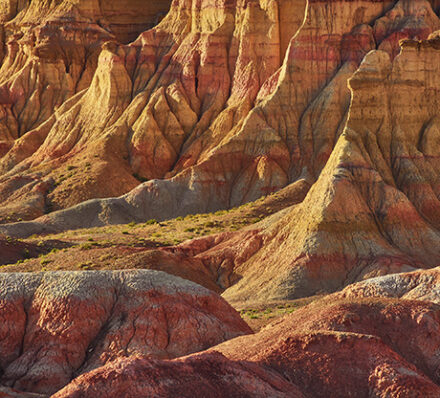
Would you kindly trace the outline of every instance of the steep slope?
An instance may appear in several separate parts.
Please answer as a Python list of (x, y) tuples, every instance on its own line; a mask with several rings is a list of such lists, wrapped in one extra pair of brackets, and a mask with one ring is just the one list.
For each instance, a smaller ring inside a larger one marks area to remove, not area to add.
[(230, 340), (205, 352), (170, 361), (152, 361), (142, 357), (126, 359), (110, 363), (87, 374), (81, 376), (55, 395), (55, 397), (92, 397), (103, 391), (111, 397), (124, 396), (130, 397), (141, 396), (223, 397), (226, 391), (229, 396), (256, 397), (349, 397), (411, 397), (418, 396), (437, 397), (440, 391), (437, 369), (440, 343), (439, 329), (440, 315), (438, 306), (424, 302), (382, 300), (321, 301), (300, 310), (267, 327), (257, 334)]
[[(0, 161), (0, 201), (5, 203), (1, 218), (22, 216), (32, 218), (42, 214), (49, 209), (50, 202), (46, 200), (54, 182), (43, 178), (47, 173), (65, 163), (59, 152), (55, 162), (50, 162), (54, 156), (46, 151), (29, 163), (21, 164), (42, 145), (51, 127), (65, 108), (69, 108), (81, 98), (93, 79), (102, 45), (109, 40), (130, 41), (147, 28), (155, 25), (170, 7), (170, 0), (151, 1), (146, 5), (138, 0), (100, 2), (95, 0), (81, 0), (45, 1), (3, 1), (0, 15), (1, 21), (2, 64), (0, 70), (0, 156), (8, 155)], [(57, 146), (66, 146), (62, 140), (51, 144)], [(43, 160), (47, 162), (46, 166), (37, 167)], [(9, 177), (5, 174), (16, 167)], [(118, 193), (109, 189), (109, 193)], [(137, 185), (132, 182), (131, 187)]]
[(161, 272), (147, 271), (92, 272), (61, 272), (30, 274), (1, 274), (0, 281), (0, 384), (24, 391), (47, 394), (54, 393), (80, 374), (87, 372), (117, 358), (143, 354), (151, 358), (173, 358), (205, 349), (227, 339), (251, 332), (250, 328), (230, 306), (216, 294), (191, 282)]
[[(439, 47), (436, 35), (440, 22), (434, 11), (439, 4), (425, 0), (330, 2), (317, 1), (282, 3), (296, 15), (304, 8), (304, 22), (298, 17), (285, 37), (280, 26), (279, 4), (231, 1), (212, 8), (195, 6), (190, 0), (175, 1), (164, 21), (129, 45), (106, 42), (90, 87), (64, 105), (55, 122), (48, 127), (37, 151), (5, 175), (5, 197), (19, 203), (29, 184), (8, 197), (17, 169), (24, 170), (32, 163), (58, 170), (49, 159), (69, 158), (69, 168), (61, 173), (51, 196), (73, 201), (87, 188), (101, 166), (108, 183), (99, 178), (93, 182), (100, 190), (124, 185), (136, 178), (160, 178), (143, 183), (121, 198), (94, 199), (35, 220), (1, 226), (2, 234), (23, 237), (33, 234), (116, 223), (162, 219), (239, 204), (291, 183), (305, 198), (302, 203), (256, 227), (227, 238), (175, 249), (218, 271), (218, 286), (228, 289), (224, 296), (232, 301), (296, 298), (340, 289), (350, 283), (375, 275), (436, 266), (438, 255), (438, 174), (436, 158)], [(19, 146), (34, 135), (28, 133), (3, 158), (3, 163), (23, 150)], [(42, 185), (35, 186), (41, 202)], [(399, 39), (411, 37), (405, 41), (400, 51)], [(296, 32), (287, 46), (287, 36)], [(283, 59), (279, 49), (287, 50)]]
[[(268, 229), (265, 248), (236, 272), (245, 276), (226, 296), (231, 299), (243, 299), (261, 288), (261, 297), (294, 297), (339, 289), (351, 282), (381, 274), (406, 271), (416, 268), (426, 268), (438, 265), (438, 175), (436, 146), (439, 91), (438, 82), (440, 47), (437, 38), (427, 41), (404, 41), (401, 54), (392, 63), (388, 54), (382, 51), (372, 52), (367, 56), (350, 82), (352, 100), (346, 128), (318, 181), (312, 188), (303, 203)], [(262, 273), (261, 264), (266, 264)]]
[[(291, 40), (285, 55), (280, 55), (281, 42), (287, 42), (280, 33), (280, 21), (275, 3), (235, 2), (223, 7), (214, 17), (204, 9), (193, 14), (184, 13), (190, 4), (175, 2), (167, 16), (157, 28), (145, 33), (129, 47), (109, 44), (104, 48), (93, 83), (81, 99), (64, 112), (50, 130), (43, 144), (25, 163), (36, 157), (41, 161), (52, 151), (57, 158), (80, 150), (73, 136), (85, 146), (72, 165), (70, 173), (63, 169), (55, 180), (55, 189), (48, 198), (64, 206), (76, 201), (87, 189), (91, 197), (94, 185), (98, 190), (128, 187), (134, 182), (133, 175), (147, 179), (168, 177), (172, 178), (147, 182), (123, 197), (89, 202), (47, 220), (65, 228), (167, 218), (237, 205), (278, 189), (294, 181), (303, 180), (313, 183), (325, 164), (345, 124), (350, 97), (346, 82), (367, 52), (377, 47), (393, 53), (397, 50), (399, 37), (424, 37), (440, 27), (439, 21), (428, 1), (407, 1), (401, 0), (384, 16), (394, 2), (338, 2), (310, 1), (306, 6), (304, 23)], [(304, 7), (299, 2), (291, 0), (291, 15), (297, 15)], [(97, 168), (104, 167), (107, 183), (102, 185)], [(16, 153), (13, 147), (5, 159)], [(261, 53), (254, 53), (253, 48), (261, 49)], [(11, 183), (8, 176), (4, 187)]]
[[(74, 204), (89, 198), (125, 193), (138, 184), (140, 179), (162, 178), (174, 169), (173, 174), (196, 163), (201, 156), (220, 143), (235, 124), (244, 118), (253, 105), (260, 87), (281, 65), (282, 51), (303, 20), (305, 0), (273, 2), (223, 1), (216, 5), (205, 5), (187, 0), (176, 0), (171, 6), (171, 10), (159, 26), (143, 34), (129, 46), (123, 46), (114, 41), (108, 42), (103, 46), (97, 68), (89, 88), (63, 104), (46, 123), (23, 127), (24, 136), (7, 150), (0, 166), (4, 176), (0, 186), (6, 211), (31, 218), (45, 211)], [(81, 40), (98, 48), (103, 40), (94, 37)], [(7, 208), (12, 191), (14, 203), (19, 202), (21, 207)], [(45, 191), (35, 193), (34, 187), (45, 183)], [(45, 106), (45, 111), (53, 113), (55, 106)], [(279, 12), (283, 12), (283, 28), (280, 27)], [(66, 59), (66, 68), (70, 68), (71, 61)], [(213, 205), (218, 207), (227, 205), (223, 202)], [(22, 185), (17, 186), (17, 173)]]

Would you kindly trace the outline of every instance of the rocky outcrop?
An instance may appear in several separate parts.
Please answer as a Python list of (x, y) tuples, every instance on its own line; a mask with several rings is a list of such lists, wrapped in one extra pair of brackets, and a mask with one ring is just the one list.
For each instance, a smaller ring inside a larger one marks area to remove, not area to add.
[[(2, 216), (34, 218), (51, 209), (51, 203), (48, 197), (57, 181), (45, 177), (52, 170), (65, 165), (66, 159), (61, 158), (63, 150), (69, 143), (66, 137), (58, 136), (57, 142), (51, 141), (52, 151), (45, 149), (38, 155), (32, 157), (44, 142), (52, 126), (63, 113), (79, 100), (90, 85), (97, 68), (99, 55), (105, 42), (118, 40), (124, 42), (133, 40), (146, 29), (155, 25), (170, 8), (170, 0), (150, 2), (146, 5), (138, 0), (100, 2), (95, 0), (70, 1), (30, 1), (4, 1), (0, 10), (2, 61), (0, 72), (0, 155), (1, 159), (0, 166), (0, 200), (3, 204)], [(70, 141), (76, 142), (80, 139), (70, 134)], [(120, 192), (109, 189), (108, 194)], [(68, 123), (64, 123), (65, 128), (69, 129)]]
[[(352, 97), (347, 124), (326, 166), (304, 201), (281, 220), (273, 223), (265, 235), (267, 244), (258, 254), (236, 271), (245, 277), (226, 294), (229, 299), (242, 300), (250, 296), (261, 285), (261, 298), (297, 297), (338, 290), (350, 283), (383, 274), (408, 271), (418, 268), (430, 268), (438, 265), (438, 178), (436, 145), (439, 92), (438, 81), (439, 41), (434, 37), (425, 41), (403, 41), (401, 54), (392, 61), (388, 53), (379, 50), (369, 53), (358, 70), (349, 81)], [(275, 265), (264, 269), (265, 277), (259, 270), (261, 265), (271, 263)]]
[(0, 316), (2, 320), (0, 327), (0, 384), (22, 391), (47, 394), (54, 393), (80, 374), (88, 372), (118, 358), (139, 355), (160, 359), (174, 358), (208, 348), (225, 340), (252, 331), (234, 310), (216, 294), (194, 283), (157, 271), (93, 271), (89, 272), (62, 272), (31, 274), (0, 274)]
[(350, 285), (339, 293), (335, 293), (335, 296), (347, 298), (374, 297), (380, 297), (399, 298), (409, 300), (413, 300), (428, 301), (436, 304), (440, 304), (440, 292), (439, 288), (440, 282), (440, 268), (435, 268), (431, 270), (420, 270), (409, 273), (393, 274), (369, 279), (365, 281)]
[(382, 299), (378, 300), (332, 301), (320, 301), (274, 323), (257, 334), (236, 338), (213, 348), (206, 352), (170, 361), (152, 361), (142, 357), (119, 360), (106, 365), (80, 377), (55, 395), (55, 397), (92, 397), (103, 392), (110, 397), (124, 396), (131, 397), (142, 395), (154, 396), (213, 397), (229, 396), (322, 397), (370, 396), (379, 397), (396, 396), (403, 397), (422, 396), (437, 397), (440, 392), (437, 370), (440, 345), (439, 327), (440, 317), (438, 306), (420, 302)]
[[(345, 124), (351, 96), (346, 83), (368, 51), (379, 48), (394, 56), (398, 50), (398, 40), (403, 37), (424, 38), (440, 27), (439, 21), (428, 0), (334, 2), (293, 0), (271, 1), (224, 0), (214, 6), (194, 3), (190, 0), (175, 0), (163, 21), (153, 29), (144, 33), (134, 42), (125, 46), (113, 41), (103, 45), (94, 75), (82, 86), (87, 88), (63, 103), (50, 120), (26, 129), (26, 134), (6, 151), (0, 165), (5, 177), (0, 183), (5, 211), (30, 218), (92, 198), (124, 194), (143, 180), (151, 180), (122, 198), (90, 202), (72, 210), (64, 217), (70, 220), (68, 228), (138, 219), (164, 218), (234, 206), (274, 191), (301, 179), (314, 183), (326, 163)], [(15, 193), (13, 209), (8, 195)], [(60, 222), (57, 215), (52, 223)]]
[(234, 0), (221, 2), (212, 7), (187, 0), (175, 0), (163, 22), (128, 45), (106, 40), (86, 87), (61, 105), (52, 117), (19, 138), (1, 160), (5, 178), (0, 181), (0, 194), (10, 214), (9, 201), (21, 209), (51, 210), (88, 199), (126, 192), (141, 180), (149, 180), (120, 197), (90, 200), (32, 221), (3, 225), (0, 232), (17, 237), (107, 224), (160, 219), (237, 205), (289, 184), (303, 186), (305, 200), (255, 228), (227, 237), (208, 238), (167, 252), (166, 261), (192, 260), (210, 270), (230, 301), (296, 298), (337, 290), (357, 281), (383, 274), (437, 266), (439, 218), (436, 152), (439, 58), (437, 2), (418, 1), (301, 1), (267, 2)]

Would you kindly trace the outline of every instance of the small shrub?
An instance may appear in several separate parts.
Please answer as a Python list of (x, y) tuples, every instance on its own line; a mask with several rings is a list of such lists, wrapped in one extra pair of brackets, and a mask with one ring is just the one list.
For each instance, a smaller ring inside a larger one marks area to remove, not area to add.
[(86, 261), (88, 262), (79, 263), (78, 266), (80, 268), (83, 270), (88, 270), (92, 268), (93, 268), (94, 264), (90, 261)]
[(92, 243), (84, 243), (80, 245), (80, 249), (83, 250), (89, 250), (93, 248), (93, 247), (98, 245), (98, 243), (94, 242), (90, 242)]

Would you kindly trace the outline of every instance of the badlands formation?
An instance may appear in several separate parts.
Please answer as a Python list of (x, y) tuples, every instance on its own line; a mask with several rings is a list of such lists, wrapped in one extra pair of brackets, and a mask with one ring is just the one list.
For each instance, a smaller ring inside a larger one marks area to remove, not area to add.
[(0, 0), (0, 397), (361, 397), (440, 397), (440, 219), (440, 0)]

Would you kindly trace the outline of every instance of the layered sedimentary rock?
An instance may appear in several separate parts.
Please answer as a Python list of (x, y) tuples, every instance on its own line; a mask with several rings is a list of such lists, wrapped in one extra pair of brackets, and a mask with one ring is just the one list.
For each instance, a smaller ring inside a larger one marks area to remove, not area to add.
[(109, 397), (145, 395), (195, 397), (213, 396), (272, 397), (332, 397), (365, 396), (383, 397), (392, 396), (409, 397), (421, 395), (435, 398), (440, 392), (437, 370), (440, 345), (439, 327), (440, 317), (438, 306), (421, 301), (368, 300), (320, 302), (300, 310), (269, 326), (257, 334), (236, 338), (213, 348), (206, 352), (170, 361), (152, 361), (142, 357), (119, 360), (106, 365), (80, 377), (54, 396), (57, 397), (92, 397), (104, 391)]
[(253, 230), (190, 250), (180, 247), (175, 250), (218, 271), (218, 286), (229, 289), (224, 296), (231, 300), (294, 298), (337, 290), (353, 282), (381, 274), (437, 266), (438, 253), (438, 169), (436, 160), (439, 56), (437, 2), (418, 1), (286, 1), (282, 2), (226, 1), (213, 5), (176, 0), (161, 23), (126, 46), (114, 40), (103, 43), (96, 69), (82, 91), (63, 103), (53, 116), (15, 141), (0, 161), (4, 172), (0, 185), (5, 211), (11, 212), (8, 202), (30, 211), (29, 217), (91, 197), (123, 193), (144, 179), (149, 180), (119, 198), (94, 199), (30, 222), (5, 225), (0, 231), (15, 236), (116, 223), (160, 219), (236, 205), (290, 184), (303, 187), (304, 201)]
[[(125, 193), (142, 180), (167, 178), (163, 181), (151, 181), (115, 203), (111, 200), (91, 205), (101, 215), (92, 220), (93, 224), (137, 218), (168, 217), (237, 205), (278, 189), (301, 178), (314, 181), (324, 166), (344, 125), (350, 100), (346, 82), (368, 50), (379, 47), (394, 55), (399, 37), (424, 38), (439, 27), (438, 20), (428, 1), (333, 2), (292, 0), (266, 2), (237, 0), (213, 5), (196, 4), (189, 0), (175, 0), (163, 22), (127, 46), (108, 41), (102, 48), (97, 68), (87, 90), (64, 103), (47, 123), (36, 125), (5, 154), (0, 166), (6, 175), (0, 187), (3, 191), (5, 210), (10, 200), (6, 198), (13, 190), (27, 218), (90, 198)], [(128, 207), (128, 215), (122, 215), (119, 206)]]
[(54, 393), (77, 376), (118, 358), (136, 355), (142, 355), (152, 358), (174, 358), (208, 348), (225, 340), (251, 331), (235, 310), (216, 294), (196, 284), (161, 272), (152, 271), (86, 272), (62, 272), (31, 274), (1, 274), (0, 279), (0, 316), (2, 320), (0, 327), (0, 385), (9, 386), (22, 391), (47, 394)]
[(53, 221), (72, 227), (122, 222), (135, 219), (164, 218), (236, 205), (253, 199), (298, 180), (314, 181), (324, 166), (345, 124), (350, 98), (346, 83), (365, 54), (371, 49), (380, 48), (394, 56), (397, 51), (399, 37), (423, 38), (440, 27), (439, 22), (428, 1), (331, 2), (315, 1), (306, 4), (296, 0), (270, 3), (242, 1), (218, 4), (216, 8), (193, 6), (191, 1), (174, 1), (163, 22), (128, 46), (108, 42), (102, 49), (96, 72), (88, 89), (63, 105), (52, 119), (15, 143), (2, 161), (5, 178), (1, 186), (5, 203), (12, 200), (30, 211), (28, 217), (92, 197), (123, 193), (138, 183), (137, 179), (174, 178), (147, 182), (122, 198), (91, 202), (72, 210), (61, 221), (57, 215)]
[[(4, 205), (2, 216), (14, 217), (21, 213), (23, 217), (32, 218), (50, 210), (51, 202), (46, 198), (53, 189), (55, 181), (44, 177), (54, 169), (65, 165), (66, 159), (62, 159), (62, 148), (69, 145), (68, 141), (81, 141), (71, 133), (69, 140), (59, 135), (57, 142), (52, 141), (53, 151), (42, 150), (40, 155), (26, 161), (44, 142), (52, 126), (63, 112), (79, 100), (91, 83), (97, 67), (99, 55), (105, 42), (112, 41), (128, 42), (134, 39), (147, 28), (154, 26), (169, 9), (170, 1), (164, 0), (145, 3), (137, 0), (100, 2), (93, 0), (72, 1), (68, 0), (50, 2), (34, 0), (30, 1), (3, 1), (0, 8), (1, 30), (2, 64), (0, 70), (0, 156), (6, 155), (1, 161), (0, 199)], [(107, 194), (120, 193), (108, 187)], [(17, 167), (8, 177), (7, 172)], [(65, 123), (65, 129), (70, 127)]]
[[(438, 78), (440, 55), (438, 38), (426, 41), (403, 41), (401, 53), (392, 63), (388, 53), (381, 51), (370, 52), (349, 82), (352, 93), (352, 99), (347, 125), (318, 181), (311, 189), (303, 203), (292, 210), (288, 216), (273, 225), (271, 241), (242, 271), (251, 273), (254, 266), (272, 261), (276, 266), (267, 272), (267, 279), (278, 273), (275, 289), (267, 288), (267, 295), (301, 295), (338, 289), (351, 282), (380, 274), (407, 271), (416, 268), (428, 268), (438, 265), (438, 171), (436, 145), (439, 96)], [(243, 278), (236, 290), (253, 288)], [(280, 276), (279, 268), (285, 270)], [(264, 283), (264, 277), (257, 283)]]
[(435, 268), (431, 270), (420, 270), (409, 273), (393, 274), (369, 279), (365, 281), (350, 285), (342, 291), (334, 294), (334, 296), (348, 298), (373, 297), (381, 297), (400, 298), (410, 300), (428, 301), (436, 304), (440, 304), (440, 292), (439, 288), (440, 268)]

